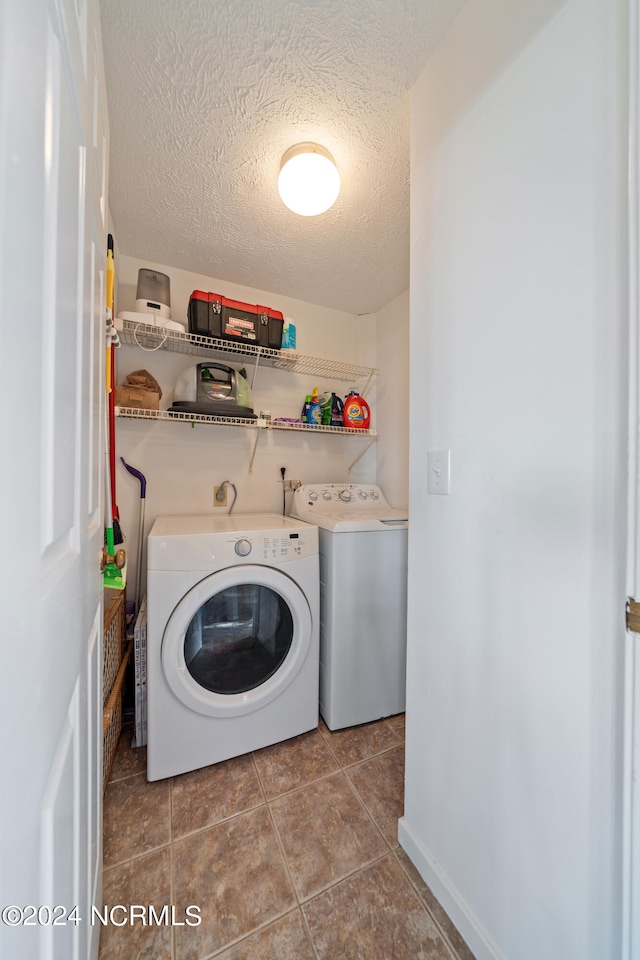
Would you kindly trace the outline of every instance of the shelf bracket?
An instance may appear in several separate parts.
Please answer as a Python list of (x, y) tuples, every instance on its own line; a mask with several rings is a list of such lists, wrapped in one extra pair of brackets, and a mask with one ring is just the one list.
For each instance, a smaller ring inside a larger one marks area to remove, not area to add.
[(350, 474), (353, 468), (369, 449), (376, 441), (376, 437), (371, 437), (369, 441), (364, 447), (358, 455), (352, 462), (349, 466), (347, 472)]
[(248, 473), (251, 474), (253, 471), (253, 465), (258, 444), (262, 430), (262, 428), (257, 428), (252, 451), (249, 463)]
[(362, 391), (362, 393), (366, 395), (374, 375), (374, 373), (370, 371), (368, 378), (364, 387)]
[(250, 386), (252, 390), (254, 389), (260, 358), (260, 354), (259, 351), (256, 355), (255, 360), (251, 382)]

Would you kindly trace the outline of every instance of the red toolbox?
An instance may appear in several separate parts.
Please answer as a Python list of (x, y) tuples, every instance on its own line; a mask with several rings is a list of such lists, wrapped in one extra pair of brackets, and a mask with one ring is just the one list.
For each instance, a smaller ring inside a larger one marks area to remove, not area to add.
[(188, 329), (191, 334), (231, 341), (235, 343), (245, 342), (252, 345), (276, 349), (281, 349), (284, 320), (282, 312), (272, 310), (268, 307), (235, 301), (214, 293), (194, 290), (190, 298), (188, 312)]

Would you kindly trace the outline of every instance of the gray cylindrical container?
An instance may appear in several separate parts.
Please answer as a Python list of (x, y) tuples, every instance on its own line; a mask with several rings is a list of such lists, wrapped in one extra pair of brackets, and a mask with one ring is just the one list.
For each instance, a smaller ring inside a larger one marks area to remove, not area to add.
[(136, 299), (143, 300), (148, 300), (165, 305), (170, 308), (170, 280), (168, 276), (162, 273), (149, 269), (141, 268), (138, 272), (138, 278)]

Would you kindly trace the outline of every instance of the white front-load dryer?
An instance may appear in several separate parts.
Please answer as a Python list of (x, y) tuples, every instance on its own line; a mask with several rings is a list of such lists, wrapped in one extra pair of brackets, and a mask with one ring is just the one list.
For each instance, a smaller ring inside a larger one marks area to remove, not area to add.
[(148, 538), (147, 709), (147, 778), (152, 781), (203, 767), (295, 736), (317, 726), (319, 673), (319, 603), (318, 532), (314, 526), (275, 514), (158, 517)]

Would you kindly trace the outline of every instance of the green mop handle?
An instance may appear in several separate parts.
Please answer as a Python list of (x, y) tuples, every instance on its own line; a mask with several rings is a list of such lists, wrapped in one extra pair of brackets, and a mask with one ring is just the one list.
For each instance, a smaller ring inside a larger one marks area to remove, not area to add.
[(112, 525), (108, 525), (106, 529), (107, 552), (110, 557), (113, 557), (115, 553), (115, 547), (113, 527)]

